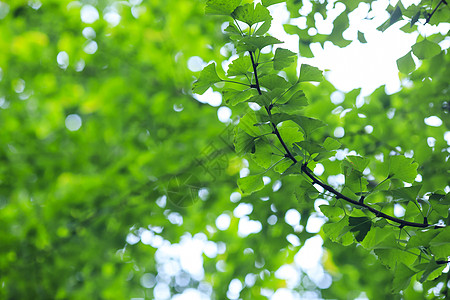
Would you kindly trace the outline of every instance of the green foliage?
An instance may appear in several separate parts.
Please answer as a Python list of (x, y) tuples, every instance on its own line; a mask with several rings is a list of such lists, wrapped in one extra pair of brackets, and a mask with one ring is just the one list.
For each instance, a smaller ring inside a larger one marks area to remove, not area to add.
[[(262, 174), (271, 178), (293, 178), (301, 182), (295, 193), (298, 207), (306, 208), (313, 183), (324, 191), (321, 197), (328, 200), (331, 205), (320, 205), (320, 211), (330, 222), (322, 226), (321, 234), (325, 238), (348, 247), (354, 244), (359, 244), (376, 255), (378, 261), (392, 271), (394, 278), (390, 291), (396, 293), (409, 291), (411, 281), (416, 280), (421, 283), (434, 280), (441, 275), (450, 253), (446, 226), (442, 224), (448, 217), (448, 194), (431, 194), (424, 189), (424, 184), (416, 184), (422, 159), (410, 158), (397, 151), (385, 152), (385, 163), (373, 161), (378, 149), (364, 148), (370, 141), (361, 134), (358, 128), (362, 122), (356, 117), (358, 112), (351, 112), (345, 119), (354, 135), (342, 141), (338, 141), (327, 136), (327, 127), (337, 125), (336, 119), (319, 110), (327, 96), (316, 96), (321, 87), (306, 86), (306, 82), (323, 82), (323, 72), (314, 66), (302, 63), (297, 80), (287, 80), (279, 75), (278, 70), (296, 68), (296, 54), (289, 50), (278, 47), (269, 54), (262, 54), (262, 49), (280, 42), (267, 34), (266, 25), (272, 20), (265, 7), (280, 1), (263, 1), (262, 5), (244, 4), (230, 14), (231, 18), (247, 23), (248, 28), (238, 31), (240, 36), (236, 36), (236, 30), (228, 31), (233, 34), (232, 41), (239, 55), (229, 67), (228, 75), (246, 80), (256, 94), (251, 97), (232, 92), (239, 98), (230, 103), (242, 105), (244, 101), (257, 103), (262, 109), (248, 112), (241, 118), (235, 136), (236, 152), (255, 164), (250, 170), (258, 170), (259, 174), (239, 178), (238, 185), (243, 196), (255, 193), (265, 195)], [(335, 19), (333, 31), (330, 35), (307, 36), (305, 32), (291, 25), (285, 25), (285, 30), (300, 37), (300, 54), (308, 57), (312, 54), (305, 47), (314, 41), (322, 43), (328, 40), (339, 46), (345, 46), (349, 43), (342, 38), (342, 33), (348, 26), (348, 14), (344, 12)], [(422, 60), (437, 57), (441, 52), (440, 45), (425, 39), (413, 45), (411, 51), (396, 61), (400, 72), (410, 75), (416, 68), (412, 54)], [(411, 25), (419, 18), (399, 4), (391, 10), (391, 17), (378, 29), (383, 31), (406, 16), (411, 18)], [(385, 95), (374, 93), (378, 101), (364, 107), (365, 115), (377, 117), (394, 101)], [(321, 162), (328, 176), (338, 174), (344, 175), (345, 183), (337, 189), (312, 172), (317, 162)], [(336, 161), (335, 152), (344, 145), (353, 148), (362, 155), (349, 155), (341, 162)], [(397, 217), (394, 209), (399, 206), (404, 209), (403, 217)], [(356, 98), (360, 89), (347, 94), (346, 99)], [(258, 23), (265, 23), (264, 30), (258, 31), (253, 26)], [(357, 6), (356, 1), (346, 4), (348, 10)], [(376, 134), (390, 136), (390, 129), (385, 132), (378, 130)], [(366, 42), (363, 34), (358, 31), (358, 38), (362, 43)], [(228, 100), (229, 91), (225, 84), (224, 95)], [(265, 62), (260, 63), (260, 57), (264, 57)], [(281, 200), (273, 199), (275, 205)], [(271, 66), (264, 63), (272, 60)], [(401, 146), (409, 145), (406, 140)], [(382, 145), (382, 138), (376, 145)]]
[(441, 51), (441, 49), (439, 45), (426, 39), (425, 39), (420, 42), (419, 42), (412, 46), (412, 52), (420, 59), (428, 59), (439, 54)]
[(214, 84), (219, 82), (222, 81), (219, 76), (218, 77), (216, 70), (214, 62), (203, 69), (199, 78), (194, 84), (193, 92), (197, 93), (202, 94), (209, 88)]
[(402, 57), (397, 60), (397, 64), (399, 71), (405, 74), (408, 74), (415, 70), (416, 67), (413, 59), (411, 55), (411, 52), (409, 52), (404, 56)]
[[(290, 291), (298, 298), (355, 299), (363, 293), (370, 299), (427, 299), (448, 297), (448, 259), (450, 252), (448, 223), (450, 202), (448, 156), (450, 61), (447, 51), (438, 46), (446, 34), (419, 37), (409, 53), (398, 60), (398, 68), (412, 85), (388, 96), (382, 86), (365, 98), (362, 106), (354, 104), (360, 89), (346, 93), (342, 103), (334, 105), (329, 96), (337, 90), (327, 80), (327, 74), (303, 59), (314, 56), (309, 45), (330, 43), (342, 47), (351, 43), (342, 36), (349, 26), (349, 14), (365, 1), (354, 0), (337, 2), (312, 1), (310, 6), (300, 1), (263, 0), (255, 6), (251, 0), (163, 1), (29, 1), (0, 1), (0, 188), (0, 299), (152, 299), (190, 297), (194, 291), (209, 299), (266, 299), (268, 294)], [(419, 5), (389, 7), (389, 26), (403, 19), (408, 22), (401, 30), (414, 32), (421, 23), (437, 24), (448, 21), (449, 8), (441, 1), (421, 1)], [(285, 32), (299, 37), (299, 54), (284, 48), (282, 41), (268, 34), (272, 24), (269, 6), (285, 2), (291, 17), (306, 20), (306, 29), (284, 23)], [(321, 16), (328, 19), (328, 8), (343, 4), (346, 8), (333, 21), (332, 33), (310, 35)], [(208, 101), (222, 92), (222, 104), (230, 107), (232, 116), (225, 124), (217, 119), (217, 108), (195, 100)], [(432, 127), (423, 122), (433, 115), (443, 123)], [(297, 271), (299, 277), (283, 278), (286, 268)], [(337, 127), (345, 128), (345, 136), (334, 138)], [(230, 286), (242, 287), (237, 295), (232, 295)], [(203, 61), (208, 62), (200, 73), (194, 72)], [(367, 5), (370, 14), (376, 14), (375, 5)], [(319, 273), (310, 266), (315, 257)], [(358, 31), (358, 41), (365, 42), (364, 34)], [(318, 230), (313, 223), (327, 222)]]

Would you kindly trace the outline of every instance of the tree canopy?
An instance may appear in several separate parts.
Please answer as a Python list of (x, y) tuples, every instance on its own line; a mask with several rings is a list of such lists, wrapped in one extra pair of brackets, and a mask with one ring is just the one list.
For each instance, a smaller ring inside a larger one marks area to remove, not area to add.
[[(5, 299), (291, 299), (429, 299), (449, 297), (450, 217), (450, 58), (448, 54), (448, 25), (450, 13), (447, 1), (357, 1), (237, 0), (97, 1), (23, 0), (0, 2), (0, 237), (0, 298)], [(328, 81), (328, 73), (305, 60), (314, 56), (311, 46), (325, 47), (328, 42), (340, 47), (366, 42), (363, 28), (357, 28), (354, 42), (345, 38), (351, 24), (349, 16), (357, 10), (363, 10), (367, 20), (386, 14), (377, 30), (384, 31), (396, 26), (406, 33), (419, 32), (416, 43), (396, 61), (403, 88), (392, 95), (382, 86), (366, 97), (359, 90), (341, 92)], [(270, 34), (275, 18), (273, 7), (285, 7), (290, 17), (282, 29), (298, 41), (298, 53), (287, 49), (278, 38)], [(333, 26), (328, 32), (319, 28), (325, 19)], [(442, 25), (430, 35), (425, 30)]]

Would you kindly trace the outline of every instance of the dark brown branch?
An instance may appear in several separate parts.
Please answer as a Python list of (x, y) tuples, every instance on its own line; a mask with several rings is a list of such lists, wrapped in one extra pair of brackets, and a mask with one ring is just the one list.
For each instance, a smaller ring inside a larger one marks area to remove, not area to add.
[[(286, 152), (286, 157), (290, 158), (295, 164), (297, 161), (288, 148), (281, 136), (277, 128), (276, 124), (271, 121), (270, 122), (273, 128), (273, 132), (277, 137)], [(253, 68), (255, 79), (255, 84), (254, 89), (255, 87), (259, 95), (263, 95), (261, 90), (257, 73), (257, 66), (254, 60), (253, 54), (250, 50), (249, 52)], [(264, 106), (270, 118), (271, 114), (271, 107)]]
[(429, 22), (441, 4), (445, 4), (448, 5), (448, 4), (445, 0), (441, 0), (437, 5), (432, 12), (432, 13), (429, 14), (426, 20), (425, 24), (429, 23)]
[[(354, 200), (344, 195), (336, 190), (332, 187), (324, 183), (317, 178), (307, 166), (306, 164), (303, 164), (301, 168), (304, 173), (313, 181), (313, 183), (317, 184), (327, 191), (335, 195), (336, 199), (342, 199), (357, 206), (365, 208), (374, 213), (376, 217), (379, 217), (387, 219), (397, 223), (402, 227), (406, 226), (422, 228), (430, 227), (425, 217), (424, 223), (419, 223), (406, 221), (386, 214), (360, 201)], [(443, 228), (446, 226), (434, 225), (435, 229), (439, 228)]]
[[(311, 179), (314, 184), (317, 184), (327, 191), (333, 194), (338, 199), (342, 199), (356, 206), (367, 209), (377, 217), (384, 218), (399, 224), (402, 229), (405, 226), (420, 228), (432, 228), (436, 229), (446, 227), (439, 225), (430, 225), (425, 217), (423, 223), (412, 222), (400, 219), (386, 214), (364, 203), (364, 199), (363, 197), (358, 200), (354, 200), (336, 190), (332, 187), (326, 184), (316, 177), (311, 170), (307, 166), (307, 162), (301, 165), (301, 170)], [(270, 122), (273, 128), (273, 132), (277, 137), (286, 152), (285, 157), (289, 158), (295, 165), (298, 162), (285, 143), (278, 130), (275, 123), (271, 122)], [(259, 95), (263, 95), (260, 86), (257, 71), (257, 65), (254, 60), (253, 53), (249, 50), (250, 57), (252, 64), (255, 80), (255, 84), (251, 86), (256, 89)], [(272, 106), (264, 106), (270, 118), (271, 115), (271, 110)]]

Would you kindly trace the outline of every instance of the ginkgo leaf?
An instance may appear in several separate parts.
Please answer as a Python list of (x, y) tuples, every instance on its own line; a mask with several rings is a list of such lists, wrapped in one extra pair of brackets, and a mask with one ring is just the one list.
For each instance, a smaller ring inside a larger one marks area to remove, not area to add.
[(247, 56), (242, 56), (238, 58), (232, 61), (232, 62), (229, 66), (227, 73), (228, 76), (245, 75), (246, 75), (251, 65), (250, 58)]
[(260, 121), (257, 116), (255, 112), (251, 111), (250, 111), (241, 118), (238, 126), (244, 130), (249, 135), (254, 137), (258, 137), (262, 135), (267, 133), (271, 133), (271, 129), (270, 129), (269, 125), (263, 126), (256, 126)]
[(402, 4), (398, 4), (392, 12), (390, 18), (376, 29), (379, 30), (383, 32), (392, 25), (401, 19), (403, 14), (400, 5)]
[(441, 52), (441, 47), (436, 43), (432, 42), (427, 39), (425, 39), (422, 41), (417, 43), (412, 46), (412, 51), (416, 57), (417, 56), (420, 59), (427, 59), (435, 56)]
[(443, 270), (446, 266), (446, 264), (438, 264), (433, 256), (431, 260), (428, 264), (427, 262), (424, 272), (419, 280), (420, 283), (424, 283), (427, 280), (433, 280), (442, 273)]
[(300, 90), (293, 94), (286, 103), (282, 104), (276, 104), (276, 107), (278, 107), (279, 111), (282, 112), (289, 114), (295, 114), (302, 110), (304, 107), (308, 105), (308, 101), (303, 91)]
[(341, 145), (341, 143), (333, 138), (327, 137), (324, 142), (323, 145), (324, 148), (329, 151), (339, 149)]
[(261, 3), (262, 1), (262, 5), (264, 5), (266, 7), (279, 3), (286, 1), (284, 0), (262, 0)]
[(346, 158), (350, 161), (353, 167), (357, 170), (361, 172), (363, 172), (369, 163), (369, 160), (363, 157), (359, 156), (352, 155), (348, 155)]
[(324, 204), (319, 206), (321, 212), (330, 220), (334, 222), (336, 222), (340, 220), (345, 214), (343, 209), (339, 207), (330, 205), (327, 204), (327, 205)]
[(270, 144), (263, 140), (260, 139), (255, 142), (255, 152), (251, 155), (253, 160), (260, 166), (266, 169), (270, 167), (279, 160), (280, 160), (279, 156), (274, 156), (273, 154), (273, 150)]
[(446, 227), (435, 237), (430, 241), (430, 248), (433, 253), (439, 258), (447, 258), (450, 254), (450, 227)]
[(405, 74), (408, 74), (415, 70), (415, 64), (410, 52), (407, 53), (407, 54), (397, 60), (397, 66), (399, 71)]
[(239, 154), (244, 154), (248, 152), (251, 152), (253, 148), (254, 149), (255, 145), (254, 143), (255, 137), (248, 135), (245, 131), (238, 127), (236, 127), (235, 132), (234, 144), (236, 153)]
[(367, 233), (371, 228), (372, 224), (371, 220), (367, 217), (351, 217), (350, 215), (349, 220), (349, 226), (351, 227), (350, 231), (354, 233), (356, 241), (360, 242), (364, 239), (367, 234)]
[(414, 163), (414, 159), (405, 157), (406, 156), (395, 155), (397, 156), (391, 156), (389, 162), (389, 177), (399, 179), (404, 181), (410, 183), (414, 182), (415, 178), (416, 178), (417, 174), (418, 163)]
[(394, 273), (395, 274), (393, 282), (393, 293), (397, 293), (406, 288), (407, 288), (410, 282), (412, 277), (416, 274), (416, 272), (408, 267), (403, 263), (399, 263), (396, 267)]
[(251, 51), (253, 52), (259, 49), (260, 50), (265, 47), (271, 45), (282, 43), (282, 41), (270, 36), (245, 36), (237, 42), (236, 47), (236, 49), (238, 53), (247, 51)]
[(262, 35), (264, 34), (270, 29), (272, 20), (268, 20), (264, 22), (258, 27), (254, 34), (257, 35)]
[(257, 191), (262, 189), (264, 187), (264, 183), (262, 179), (262, 175), (251, 175), (253, 176), (242, 177), (244, 178), (239, 178), (237, 182), (240, 189), (243, 195), (249, 195)]
[(358, 30), (357, 38), (360, 43), (367, 43), (366, 39), (365, 38), (364, 33), (363, 33), (359, 31)]
[(396, 244), (393, 244), (391, 248), (383, 248), (375, 249), (374, 252), (383, 264), (392, 269), (396, 269), (394, 268), (401, 263), (406, 265), (410, 265), (417, 259), (417, 255), (413, 253), (408, 252), (401, 249), (396, 248)]
[(222, 98), (225, 103), (229, 105), (235, 106), (239, 103), (244, 102), (251, 98), (255, 93), (254, 89), (239, 90), (231, 89), (227, 89), (222, 92), (223, 98)]
[(319, 128), (325, 126), (325, 123), (317, 119), (312, 118), (298, 115), (291, 115), (284, 113), (277, 113), (272, 115), (272, 121), (276, 124), (288, 120), (290, 120), (296, 123), (300, 126), (304, 133), (307, 136), (314, 131)]
[(323, 75), (321, 70), (316, 67), (305, 64), (302, 64), (300, 71), (299, 82), (308, 82), (310, 81), (319, 82), (323, 80)]
[(289, 83), (282, 77), (278, 75), (274, 74), (270, 74), (262, 77), (259, 80), (260, 85), (271, 90), (277, 89), (279, 88), (284, 89), (288, 87)]
[(409, 187), (404, 187), (392, 190), (392, 194), (393, 194), (395, 200), (413, 201), (416, 202), (416, 199), (420, 190), (422, 186), (421, 184), (417, 184)]
[(230, 34), (230, 35), (241, 36), (241, 34), (239, 30), (236, 26), (236, 25), (230, 22), (228, 26), (227, 27), (224, 31)]
[(194, 82), (193, 87), (193, 92), (195, 93), (202, 94), (215, 83), (219, 82), (223, 81), (222, 80), (218, 75), (215, 68), (215, 63), (211, 63), (202, 70), (199, 77), (197, 81)]
[(205, 12), (206, 14), (215, 15), (229, 15), (238, 7), (241, 2), (241, 0), (207, 0), (206, 5)]
[(233, 18), (243, 22), (251, 26), (257, 23), (266, 21), (272, 19), (269, 10), (261, 4), (259, 3), (255, 5), (252, 3), (248, 3), (243, 5), (236, 8), (231, 15)]
[(296, 54), (293, 52), (289, 50), (281, 48), (277, 48), (273, 59), (273, 65), (275, 70), (280, 70), (287, 67), (292, 64), (295, 60), (295, 58)]

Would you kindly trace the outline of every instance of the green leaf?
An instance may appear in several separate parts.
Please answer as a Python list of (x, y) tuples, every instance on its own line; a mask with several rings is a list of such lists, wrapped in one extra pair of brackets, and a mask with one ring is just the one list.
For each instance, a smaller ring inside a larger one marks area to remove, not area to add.
[(198, 94), (202, 94), (209, 88), (214, 84), (222, 81), (218, 75), (215, 68), (215, 63), (211, 63), (202, 70), (201, 72), (198, 80), (194, 82), (193, 87), (193, 92)]
[(427, 264), (423, 274), (422, 275), (419, 281), (421, 283), (422, 283), (429, 279), (429, 280), (433, 280), (434, 279), (442, 273), (442, 270), (447, 266), (444, 264), (437, 264), (434, 257), (432, 257), (431, 261)]
[(387, 29), (392, 25), (401, 19), (403, 14), (402, 13), (402, 9), (401, 11), (400, 5), (397, 5), (394, 10), (393, 10), (389, 19), (384, 23), (377, 28), (377, 30), (379, 30), (383, 32)]
[(430, 241), (430, 248), (434, 255), (435, 254), (437, 258), (444, 258), (446, 259), (449, 255), (450, 257), (450, 227), (446, 227), (442, 229), (440, 229), (440, 233), (434, 238)]
[(438, 235), (440, 231), (436, 230), (429, 230), (427, 231), (417, 231), (408, 241), (407, 246), (406, 244), (406, 249), (416, 248), (423, 247), (428, 247), (431, 240)]
[(258, 94), (248, 99), (248, 102), (254, 102), (261, 106), (268, 106), (271, 104), (272, 98), (271, 94), (267, 92), (262, 92), (262, 95)]
[(231, 15), (233, 18), (243, 22), (251, 26), (254, 24), (272, 19), (272, 18), (268, 9), (259, 3), (255, 5), (252, 3), (248, 3), (236, 8)]
[(239, 127), (235, 127), (235, 135), (234, 142), (235, 150), (238, 155), (244, 154), (252, 151), (255, 147), (255, 138), (249, 135)]
[(346, 214), (339, 222), (333, 223), (327, 223), (322, 226), (323, 231), (329, 239), (335, 242), (338, 242), (342, 243), (345, 247), (345, 245), (349, 245), (353, 243), (353, 238), (350, 232), (349, 231), (350, 227), (348, 225), (348, 218), (349, 218)]
[(262, 5), (264, 5), (266, 7), (279, 3), (286, 1), (284, 0), (262, 0), (261, 3), (262, 1)]
[(329, 151), (335, 150), (340, 148), (341, 147), (341, 143), (333, 138), (327, 137), (324, 142), (323, 145), (324, 148)]
[(283, 126), (279, 127), (278, 130), (283, 139), (288, 146), (292, 145), (293, 143), (302, 141), (303, 139), (303, 135), (299, 130), (298, 126), (294, 124), (293, 125), (295, 126), (289, 126), (289, 124), (283, 122)]
[(405, 74), (408, 74), (415, 70), (415, 64), (410, 52), (407, 53), (407, 54), (397, 60), (397, 66), (399, 71)]
[(320, 210), (330, 221), (335, 222), (339, 221), (340, 219), (344, 217), (345, 214), (343, 209), (339, 207), (335, 206), (327, 205), (328, 204), (324, 204), (319, 206)]
[(321, 121), (317, 119), (307, 117), (303, 116), (294, 116), (291, 120), (298, 124), (302, 129), (305, 135), (308, 136), (314, 131), (321, 127), (325, 126), (326, 124)]
[(400, 7), (400, 5), (397, 5), (392, 13), (390, 18), (389, 20), (389, 24), (392, 25), (401, 19), (402, 15), (402, 11)]
[(281, 41), (273, 37), (269, 36), (245, 36), (237, 42), (236, 47), (236, 49), (238, 53), (248, 51), (254, 52), (259, 49), (260, 50), (267, 46), (282, 43)]
[[(302, 141), (295, 143), (295, 145), (306, 151), (311, 155), (319, 153), (326, 151), (325, 150), (320, 144), (312, 141)], [(294, 149), (295, 151), (298, 155), (302, 155), (302, 151), (299, 151), (294, 145)]]
[(416, 14), (412, 17), (410, 23), (410, 27), (413, 27), (415, 23), (419, 20), (421, 14), (421, 10), (418, 10)]
[(408, 187), (404, 187), (392, 190), (392, 194), (393, 194), (395, 200), (412, 201), (417, 202), (416, 200), (419, 192), (422, 186), (422, 184), (419, 184)]
[(365, 38), (363, 33), (359, 31), (358, 30), (357, 38), (360, 43), (367, 43), (366, 39)]
[(254, 137), (258, 137), (267, 133), (271, 133), (272, 131), (269, 125), (261, 126), (257, 126), (255, 125), (261, 122), (254, 111), (250, 111), (241, 118), (238, 126), (244, 130), (249, 135)]
[(395, 155), (397, 156), (391, 156), (389, 162), (389, 177), (396, 178), (409, 183), (413, 183), (417, 175), (418, 163), (414, 163), (414, 159), (405, 157), (406, 156)]
[(386, 243), (385, 240), (389, 241), (393, 240), (395, 241), (394, 231), (392, 231), (392, 229), (388, 227), (379, 227), (379, 223), (381, 221), (379, 221), (375, 223), (374, 223), (372, 227), (368, 232), (361, 244), (365, 249), (370, 250), (371, 250), (384, 247)]
[(396, 267), (395, 269), (393, 283), (393, 293), (397, 293), (407, 288), (411, 280), (412, 276), (413, 276), (417, 273), (416, 272), (412, 270), (403, 263), (399, 263)]
[(349, 189), (355, 193), (359, 193), (365, 191), (365, 188), (367, 184), (368, 184), (367, 179), (364, 178), (362, 172), (357, 169), (355, 165), (351, 162), (346, 160), (344, 160), (341, 165), (342, 165), (342, 169), (345, 176), (345, 187)]
[(364, 171), (369, 163), (369, 160), (363, 157), (359, 156), (348, 155), (347, 158), (351, 163), (354, 168), (359, 171), (362, 172)]
[(226, 29), (224, 31), (228, 33), (232, 36), (241, 36), (241, 34), (239, 30), (236, 26), (235, 24), (230, 22)]
[(270, 28), (271, 26), (271, 21), (273, 20), (268, 20), (264, 22), (263, 22), (261, 26), (256, 30), (254, 34), (257, 35), (262, 35), (266, 33)]
[(437, 213), (441, 218), (446, 219), (449, 213), (450, 199), (450, 193), (444, 195), (439, 192), (435, 192), (429, 196), (429, 202), (432, 206), (433, 212)]
[(244, 178), (239, 178), (237, 182), (239, 188), (243, 195), (249, 195), (257, 191), (261, 190), (264, 186), (263, 180), (262, 179), (262, 175), (251, 175), (253, 176), (242, 177)]
[(281, 48), (277, 48), (274, 57), (273, 61), (273, 65), (275, 70), (281, 70), (291, 65), (295, 60), (295, 58), (293, 58), (297, 55), (293, 52), (289, 50)]
[(354, 233), (356, 241), (360, 242), (364, 239), (367, 234), (367, 233), (371, 228), (372, 224), (371, 220), (367, 217), (349, 217), (349, 226), (351, 227), (350, 231)]
[(412, 51), (416, 57), (417, 56), (420, 59), (427, 59), (433, 57), (437, 55), (441, 52), (441, 47), (436, 43), (430, 41), (426, 39), (422, 41), (417, 43), (412, 46)]
[(223, 101), (228, 105), (236, 106), (239, 103), (244, 102), (248, 100), (255, 94), (255, 90), (253, 89), (239, 90), (231, 89), (227, 89), (222, 92), (223, 97)]
[(284, 89), (288, 87), (289, 83), (282, 77), (278, 75), (273, 74), (269, 74), (269, 75), (264, 76), (259, 79), (259, 82), (261, 86), (266, 88), (270, 90), (279, 89)]
[(308, 81), (321, 82), (323, 79), (323, 75), (321, 70), (316, 67), (305, 64), (302, 64), (301, 67), (299, 79), (299, 82), (310, 82)]
[(248, 73), (248, 69), (250, 68), (251, 64), (250, 58), (247, 56), (242, 56), (238, 58), (232, 61), (232, 62), (229, 66), (227, 73), (228, 76), (245, 75)]
[(267, 141), (260, 139), (258, 139), (255, 143), (255, 152), (251, 155), (253, 160), (260, 166), (266, 169), (270, 167), (279, 160), (280, 160), (280, 156), (274, 156), (273, 153), (279, 153), (279, 151), (272, 147)]
[(311, 133), (321, 127), (325, 126), (325, 124), (321, 121), (317, 119), (296, 115), (291, 115), (284, 113), (277, 113), (272, 115), (272, 121), (276, 124), (288, 120), (290, 120), (298, 124), (301, 128), (306, 136), (310, 135)]
[(417, 255), (405, 251), (397, 248), (395, 248), (395, 243), (391, 248), (379, 249), (375, 249), (374, 252), (383, 264), (387, 266), (388, 268), (393, 269), (398, 265), (402, 263), (406, 265), (412, 265), (417, 258)]
[(281, 174), (282, 174), (288, 169), (289, 169), (292, 164), (292, 161), (290, 159), (286, 158), (285, 158), (273, 168), (274, 170), (275, 171)]
[(205, 12), (206, 14), (215, 15), (229, 15), (238, 7), (241, 2), (241, 0), (207, 0), (206, 5)]
[(293, 94), (286, 103), (282, 104), (275, 104), (274, 106), (278, 108), (280, 112), (281, 112), (289, 114), (295, 114), (301, 111), (304, 107), (308, 105), (308, 101), (303, 91), (300, 90)]
[(348, 14), (344, 10), (333, 22), (333, 29), (331, 33), (328, 37), (328, 40), (332, 42), (335, 45), (339, 47), (345, 47), (347, 46), (352, 42), (343, 38), (343, 33), (349, 26), (349, 21)]
[(291, 165), (284, 171), (282, 175), (284, 176), (294, 174), (300, 174), (302, 173), (301, 166), (299, 163), (295, 163), (295, 164), (291, 162)]

